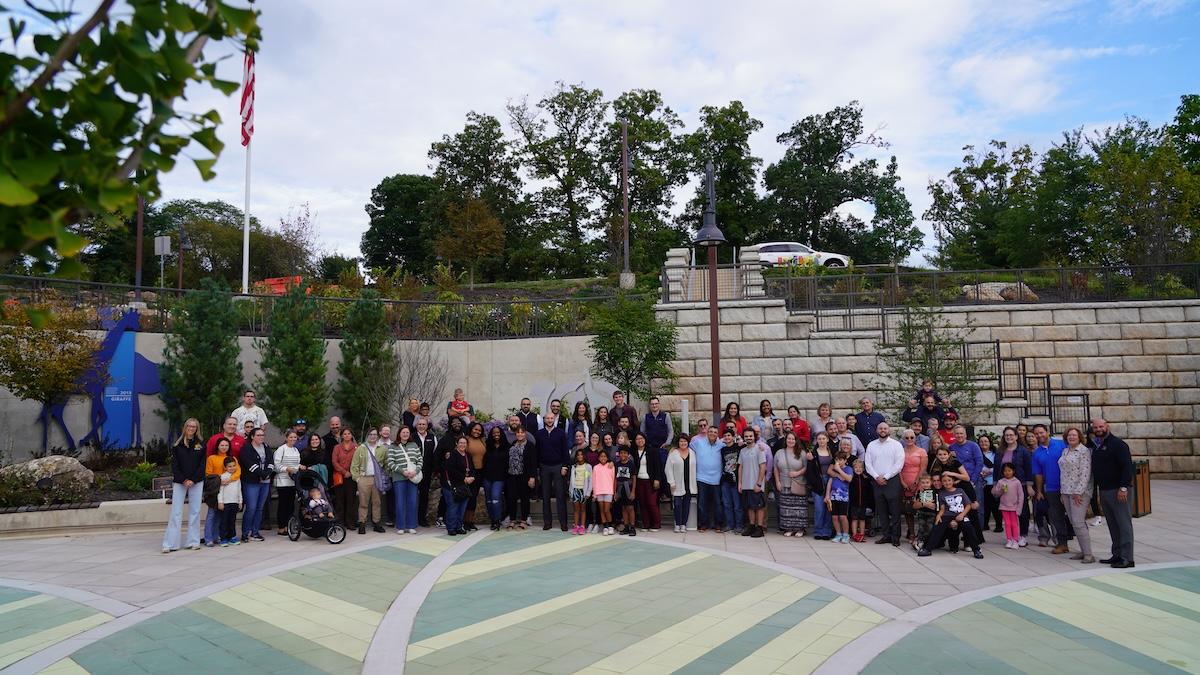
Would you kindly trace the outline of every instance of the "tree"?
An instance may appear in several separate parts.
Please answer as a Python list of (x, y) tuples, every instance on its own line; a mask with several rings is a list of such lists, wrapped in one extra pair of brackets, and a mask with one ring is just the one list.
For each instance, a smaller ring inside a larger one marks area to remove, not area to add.
[[(360, 436), (370, 424), (389, 421), (391, 409), (385, 402), (393, 398), (389, 395), (396, 383), (388, 376), (395, 368), (394, 340), (386, 316), (385, 307), (376, 292), (368, 289), (351, 306), (347, 314), (341, 347), (341, 360), (338, 366), (339, 379), (334, 396), (337, 406), (341, 409), (346, 425)], [(384, 386), (388, 392), (381, 396), (372, 390)]]
[[(884, 172), (880, 174), (878, 160), (873, 158), (854, 160), (859, 149), (882, 149), (888, 146), (875, 132), (864, 134), (861, 107), (856, 100), (823, 114), (804, 117), (776, 139), (787, 147), (782, 158), (767, 168), (765, 178), (773, 219), (760, 234), (761, 239), (795, 239), (817, 248), (844, 252), (861, 262), (888, 262), (907, 257), (921, 240), (919, 231), (913, 224), (910, 204), (899, 185), (896, 157), (892, 157)], [(842, 217), (835, 209), (852, 202), (865, 202), (876, 207), (869, 231), (860, 220)], [(887, 260), (877, 259), (878, 255), (890, 255)]]
[(346, 275), (357, 274), (359, 258), (333, 253), (324, 255), (320, 258), (317, 264), (317, 276), (324, 282), (336, 283)]
[(309, 296), (307, 286), (300, 284), (292, 287), (283, 296), (276, 298), (268, 319), (269, 327), (268, 338), (254, 342), (261, 353), (260, 365), (262, 372), (255, 385), (263, 408), (271, 419), (286, 421), (297, 419), (316, 420), (324, 416), (329, 393), (326, 381), (325, 343), (321, 331), (321, 320), (316, 302)]
[(1110, 262), (1132, 264), (1157, 264), (1194, 260), (1200, 250), (1200, 177), (1187, 169), (1171, 135), (1151, 127), (1143, 120), (1130, 118), (1124, 124), (1101, 131), (1089, 142), (1096, 159), (1092, 174), (1097, 192), (1085, 211), (1085, 221), (1103, 238), (1102, 251), (1111, 255)]
[(933, 201), (922, 217), (933, 223), (937, 237), (937, 251), (932, 260), (940, 267), (958, 269), (1001, 267), (1007, 263), (1007, 255), (1000, 243), (1000, 236), (1015, 205), (1030, 203), (1036, 157), (1028, 145), (1020, 146), (1010, 153), (1006, 142), (994, 140), (989, 143), (990, 150), (980, 157), (973, 146), (966, 146), (962, 166), (951, 169), (947, 179), (931, 182), (928, 189)]
[(1173, 123), (1169, 128), (1169, 132), (1174, 140), (1180, 157), (1193, 173), (1200, 174), (1200, 94), (1189, 94), (1181, 97)]
[[(26, 312), (19, 306), (0, 305), (0, 385), (19, 399), (41, 403), (42, 447), (47, 447), (50, 422), (48, 413), (51, 406), (65, 402), (71, 395), (82, 393), (100, 342), (85, 331), (87, 321), (85, 311), (43, 307), (37, 312)], [(90, 376), (99, 377), (94, 371)]]
[(554, 234), (556, 273), (569, 277), (581, 277), (594, 273), (597, 268), (595, 254), (587, 235), (602, 228), (593, 216), (592, 208), (600, 192), (600, 144), (608, 106), (600, 89), (588, 89), (580, 85), (565, 85), (559, 81), (555, 90), (532, 107), (526, 101), (508, 106), (510, 120), (517, 133), (519, 152), (529, 167), (530, 177), (546, 185), (536, 193), (537, 218)]
[(994, 367), (988, 359), (970, 357), (964, 346), (974, 327), (970, 318), (965, 323), (952, 325), (943, 319), (939, 308), (914, 306), (907, 308), (889, 344), (880, 344), (878, 356), (878, 374), (870, 379), (869, 385), (876, 393), (877, 405), (886, 410), (903, 410), (915, 392), (919, 390), (924, 379), (932, 379), (943, 398), (950, 400), (962, 419), (972, 419), (995, 410), (996, 405), (982, 403), (983, 383)]
[(312, 276), (317, 272), (320, 255), (316, 232), (315, 217), (306, 201), (294, 210), (289, 208), (287, 215), (280, 219), (278, 236), (267, 238), (273, 245), (268, 253), (285, 272), (283, 276)]
[(0, 8), (8, 20), (10, 44), (0, 56), (0, 213), (0, 267), (24, 253), (46, 262), (62, 257), (58, 272), (78, 272), (74, 258), (88, 244), (71, 227), (92, 215), (113, 226), (133, 213), (138, 192), (152, 202), (160, 192), (158, 173), (172, 170), (178, 156), (193, 140), (214, 156), (193, 160), (202, 177), (208, 180), (222, 147), (215, 130), (222, 120), (216, 110), (194, 113), (177, 111), (175, 105), (190, 85), (210, 86), (229, 96), (239, 85), (216, 78), (216, 63), (204, 57), (209, 43), (244, 42), (246, 49), (255, 50), (260, 36), (256, 12), (216, 0), (199, 3), (176, 0), (100, 0), (89, 14), (74, 11), (72, 3), (29, 0), (29, 11)]
[[(766, 241), (761, 235), (766, 219), (762, 201), (757, 192), (758, 172), (763, 160), (752, 154), (749, 137), (762, 129), (764, 123), (748, 114), (741, 101), (733, 101), (723, 107), (705, 106), (700, 109), (700, 127), (687, 138), (687, 150), (691, 157), (690, 172), (697, 179), (703, 179), (705, 163), (712, 161), (714, 165), (714, 184), (717, 197), (716, 210), (717, 222), (729, 242), (735, 246), (743, 246), (753, 241)], [(682, 224), (689, 228), (698, 228), (706, 202), (705, 188), (701, 180), (682, 217)]]
[(593, 314), (592, 325), (595, 335), (588, 343), (592, 353), (591, 375), (609, 381), (623, 391), (631, 392), (642, 399), (648, 399), (655, 391), (672, 392), (677, 376), (668, 364), (676, 358), (677, 328), (674, 323), (656, 318), (652, 301), (621, 293), (614, 302), (601, 304)]
[(222, 280), (203, 279), (200, 290), (185, 295), (181, 305), (174, 310), (171, 331), (166, 334), (162, 361), (159, 372), (163, 387), (164, 414), (171, 429), (180, 429), (185, 418), (194, 416), (201, 424), (201, 428), (210, 431), (217, 430), (242, 393), (243, 386), (238, 335), (239, 316), (228, 287)]
[(512, 141), (506, 138), (499, 120), (493, 116), (470, 112), (461, 131), (453, 135), (445, 135), (431, 146), (429, 156), (439, 190), (432, 217), (427, 224), (426, 239), (432, 242), (448, 228), (447, 211), (451, 205), (463, 206), (470, 199), (481, 200), (504, 227), (506, 244), (503, 256), (480, 259), (478, 269), (483, 279), (535, 280), (555, 263), (553, 257), (546, 247), (553, 235), (542, 223), (530, 222), (528, 201), (521, 178), (521, 166)]
[(439, 195), (437, 182), (430, 176), (411, 174), (398, 174), (383, 179), (372, 191), (370, 202), (364, 207), (370, 219), (368, 228), (362, 237), (360, 247), (366, 267), (390, 271), (401, 267), (422, 274), (433, 266), (433, 252), (426, 234), (432, 213), (442, 201)]
[(463, 206), (451, 205), (447, 211), (448, 228), (436, 237), (435, 248), (439, 257), (453, 264), (458, 264), (468, 268), (470, 284), (473, 289), (475, 270), (480, 261), (498, 257), (503, 253), (505, 230), (503, 225), (482, 200), (471, 198)]

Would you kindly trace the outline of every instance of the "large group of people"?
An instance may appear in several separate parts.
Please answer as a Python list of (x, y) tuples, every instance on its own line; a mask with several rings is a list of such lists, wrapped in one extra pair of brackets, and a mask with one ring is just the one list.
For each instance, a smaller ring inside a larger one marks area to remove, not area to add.
[[(196, 419), (188, 419), (172, 448), (173, 498), (163, 552), (261, 541), (272, 490), (276, 495), (276, 533), (285, 535), (291, 517), (338, 519), (348, 530), (417, 534), (419, 528), (443, 528), (451, 536), (475, 531), (485, 517), (492, 530), (531, 528), (531, 501), (541, 500), (542, 529), (559, 528), (574, 535), (637, 535), (638, 529), (656, 532), (663, 526), (660, 504), (670, 503), (675, 533), (687, 532), (695, 502), (696, 530), (760, 538), (766, 535), (768, 510), (773, 508), (777, 530), (783, 537), (811, 537), (836, 543), (909, 544), (921, 558), (943, 547), (955, 554), (964, 545), (979, 559), (986, 532), (1003, 533), (1007, 549), (1027, 547), (1032, 525), (1039, 545), (1065, 555), (1073, 538), (1078, 549), (1071, 557), (1085, 564), (1097, 562), (1087, 530), (1103, 517), (1112, 538), (1112, 555), (1098, 562), (1118, 567), (1134, 567), (1132, 519), (1129, 498), (1134, 472), (1128, 445), (1111, 433), (1104, 419), (1093, 419), (1087, 434), (1073, 426), (1054, 439), (1045, 425), (1006, 427), (999, 435), (973, 434), (928, 380), (893, 421), (864, 396), (857, 410), (839, 415), (825, 402), (809, 417), (792, 405), (782, 415), (765, 399), (749, 421), (733, 401), (715, 421), (700, 417), (691, 436), (651, 397), (641, 415), (620, 390), (593, 411), (588, 400), (566, 407), (554, 399), (543, 414), (524, 397), (503, 421), (480, 422), (461, 388), (445, 408), (445, 420), (433, 420), (430, 403), (411, 399), (399, 423), (367, 428), (361, 440), (333, 416), (326, 434), (310, 432), (304, 419), (285, 429), (283, 443), (271, 450), (266, 443), (267, 417), (249, 390), (218, 432), (204, 441)], [(181, 541), (184, 504), (189, 506), (186, 540)], [(210, 507), (200, 535), (200, 503)]]

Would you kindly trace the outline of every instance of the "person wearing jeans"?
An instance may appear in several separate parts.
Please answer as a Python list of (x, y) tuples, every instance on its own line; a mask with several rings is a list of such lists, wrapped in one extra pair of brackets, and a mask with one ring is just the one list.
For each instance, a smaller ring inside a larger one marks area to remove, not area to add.
[(400, 426), (397, 442), (387, 447), (386, 466), (392, 478), (395, 513), (395, 526), (398, 534), (404, 533), (415, 534), (417, 525), (417, 507), (419, 484), (422, 480), (423, 460), (422, 448), (412, 439), (410, 427)]
[[(1068, 537), (1066, 513), (1061, 497), (1061, 474), (1058, 461), (1066, 444), (1061, 440), (1050, 438), (1048, 428), (1041, 424), (1036, 424), (1033, 429), (1039, 446), (1033, 455), (1033, 467), (1035, 482), (1034, 502), (1045, 501), (1049, 523), (1056, 545), (1052, 553), (1059, 554), (1068, 553)], [(1039, 522), (1039, 544), (1045, 546), (1049, 539), (1049, 533), (1044, 533)]]
[(813, 531), (814, 539), (823, 540), (832, 539), (833, 533), (832, 514), (824, 500), (825, 490), (829, 467), (833, 461), (833, 452), (829, 445), (830, 437), (828, 432), (822, 431), (815, 434), (813, 446), (807, 459), (811, 468), (805, 473), (813, 505)]
[(171, 450), (172, 486), (172, 496), (171, 511), (162, 547), (162, 553), (166, 554), (179, 549), (183, 511), (185, 500), (189, 508), (186, 547), (197, 551), (200, 547), (199, 517), (203, 491), (205, 464), (205, 446), (198, 436), (198, 421), (191, 417), (184, 423), (183, 433)]
[(263, 541), (260, 531), (266, 503), (270, 494), (271, 485), (270, 481), (273, 468), (273, 453), (265, 447), (265, 431), (261, 428), (255, 428), (250, 435), (250, 443), (244, 447), (239, 459), (241, 465), (243, 498), (242, 541)]
[(686, 532), (692, 498), (697, 492), (696, 457), (689, 447), (687, 435), (681, 434), (674, 449), (669, 453), (665, 466), (664, 473), (665, 481), (669, 486), (672, 498), (675, 532), (680, 533)]
[(508, 466), (508, 443), (501, 428), (497, 426), (492, 428), (485, 443), (485, 452), (483, 460), (483, 469), (484, 495), (486, 507), (490, 522), (490, 529), (494, 531), (502, 527), (504, 504), (502, 500)]
[(724, 445), (717, 437), (717, 430), (715, 426), (705, 425), (705, 435), (692, 438), (691, 448), (696, 458), (696, 468), (698, 492), (698, 530), (703, 531), (718, 526), (721, 522), (721, 485), (723, 468), (721, 450)]
[(456, 440), (455, 447), (442, 463), (442, 473), (441, 480), (443, 501), (446, 505), (445, 523), (447, 532), (450, 536), (466, 535), (467, 531), (463, 527), (463, 518), (468, 498), (465, 492), (460, 498), (454, 494), (455, 487), (468, 489), (476, 480), (471, 459), (467, 454), (467, 437), (459, 436)]

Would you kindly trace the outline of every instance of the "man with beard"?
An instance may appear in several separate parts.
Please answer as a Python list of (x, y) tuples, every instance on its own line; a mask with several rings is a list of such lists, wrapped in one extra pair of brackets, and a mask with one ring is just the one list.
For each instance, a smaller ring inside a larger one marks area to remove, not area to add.
[(537, 412), (533, 411), (531, 399), (527, 398), (523, 398), (520, 403), (520, 407), (516, 413), (520, 423), (527, 431), (527, 441), (531, 439), (533, 434), (539, 427), (539, 417)]
[[(415, 424), (416, 430), (412, 439), (421, 448), (422, 456), (422, 478), (418, 485), (418, 524), (422, 527), (429, 527), (429, 501), (431, 490), (440, 495), (440, 480), (434, 467), (438, 466), (437, 459), (438, 438), (429, 430), (428, 420), (424, 418), (417, 418)], [(440, 496), (438, 500), (440, 505)]]
[(1112, 542), (1111, 558), (1099, 560), (1115, 568), (1134, 568), (1134, 539), (1129, 494), (1134, 475), (1134, 467), (1128, 445), (1121, 439), (1110, 434), (1106, 420), (1098, 418), (1092, 421), (1092, 444), (1093, 450), (1091, 463), (1095, 483), (1100, 493), (1100, 500)]

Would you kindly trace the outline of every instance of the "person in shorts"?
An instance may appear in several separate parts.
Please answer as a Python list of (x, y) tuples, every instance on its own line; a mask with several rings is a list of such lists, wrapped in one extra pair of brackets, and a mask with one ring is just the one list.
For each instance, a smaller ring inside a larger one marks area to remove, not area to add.
[(844, 449), (839, 451), (829, 468), (828, 472), (830, 479), (827, 483), (825, 501), (832, 515), (833, 523), (836, 535), (830, 540), (835, 543), (849, 543), (850, 539), (848, 522), (849, 504), (849, 486), (851, 479), (851, 471), (846, 467), (851, 454)]
[(742, 535), (761, 539), (765, 533), (765, 524), (766, 502), (765, 498), (766, 454), (758, 443), (746, 443), (739, 452), (737, 476), (746, 512), (747, 527), (742, 530)]
[(912, 545), (915, 550), (921, 550), (932, 529), (937, 510), (937, 492), (940, 488), (940, 475), (932, 477), (928, 474), (921, 474), (918, 479), (918, 488), (912, 503), (914, 514), (916, 530)]

